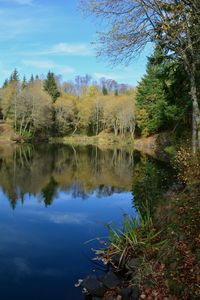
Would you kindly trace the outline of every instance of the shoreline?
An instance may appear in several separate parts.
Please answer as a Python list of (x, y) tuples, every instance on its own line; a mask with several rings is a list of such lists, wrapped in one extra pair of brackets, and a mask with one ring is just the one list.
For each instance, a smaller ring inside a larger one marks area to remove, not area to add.
[[(143, 299), (160, 300), (185, 300), (192, 299), (197, 300), (200, 290), (198, 286), (200, 280), (199, 276), (200, 272), (200, 265), (198, 265), (200, 252), (200, 225), (195, 221), (199, 219), (199, 207), (198, 200), (200, 196), (199, 176), (197, 171), (197, 181), (193, 182), (193, 173), (187, 184), (178, 183), (173, 185), (165, 194), (161, 196), (161, 202), (156, 206), (152, 217), (140, 220), (140, 224), (131, 219), (127, 223), (126, 227), (115, 229), (111, 228), (111, 233), (115, 235), (109, 240), (108, 245), (105, 249), (97, 251), (97, 257), (101, 262), (110, 266), (111, 271), (107, 272), (111, 281), (118, 282), (114, 287), (106, 289), (106, 292), (98, 299), (111, 300), (109, 299), (118, 300), (132, 299), (137, 300)], [(81, 283), (81, 287), (86, 289), (92, 297), (92, 299), (96, 299), (96, 290), (87, 289), (89, 279), (102, 282), (97, 278), (92, 278), (89, 276)], [(183, 173), (189, 175), (187, 168)], [(112, 271), (114, 275), (110, 274)]]

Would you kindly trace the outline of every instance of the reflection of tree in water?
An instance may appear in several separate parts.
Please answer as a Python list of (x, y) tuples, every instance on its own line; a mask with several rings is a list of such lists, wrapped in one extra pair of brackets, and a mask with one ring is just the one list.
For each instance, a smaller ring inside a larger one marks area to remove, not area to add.
[(156, 161), (145, 156), (142, 156), (139, 162), (135, 167), (133, 171), (133, 196), (134, 206), (142, 212), (146, 208), (150, 209), (150, 212), (155, 207), (156, 203), (164, 192), (167, 190), (172, 183), (174, 179), (174, 173), (171, 167), (163, 163)]
[(53, 175), (50, 180), (50, 181), (46, 187), (42, 189), (41, 194), (43, 198), (44, 202), (46, 206), (51, 205), (54, 197), (56, 193), (58, 184), (53, 177)]
[(23, 202), (25, 194), (33, 195), (42, 198), (45, 205), (50, 205), (54, 198), (58, 189), (62, 191), (68, 191), (74, 197), (80, 197), (85, 200), (89, 194), (95, 192), (99, 196), (106, 196), (111, 195), (115, 192), (120, 192), (126, 190), (130, 192), (132, 181), (133, 153), (118, 149), (103, 151), (96, 147), (89, 146), (87, 147), (76, 147), (60, 145), (50, 145), (46, 144), (37, 146), (25, 145), (13, 149), (8, 153), (3, 153), (0, 148), (0, 186), (9, 199), (12, 207), (15, 208), (18, 199)]

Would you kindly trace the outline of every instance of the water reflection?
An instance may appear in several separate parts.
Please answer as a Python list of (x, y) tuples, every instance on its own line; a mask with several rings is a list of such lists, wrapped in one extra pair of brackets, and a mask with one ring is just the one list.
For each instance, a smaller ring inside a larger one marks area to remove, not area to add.
[(98, 248), (99, 244), (88, 244), (84, 246), (85, 241), (100, 237), (104, 237), (108, 234), (104, 224), (110, 222), (121, 224), (124, 212), (135, 214), (134, 203), (137, 208), (141, 208), (145, 200), (152, 204), (158, 200), (160, 194), (166, 187), (172, 176), (162, 164), (132, 151), (117, 149), (104, 151), (95, 147), (75, 147), (60, 145), (37, 145), (9, 146), (4, 145), (0, 150), (0, 234), (1, 238), (0, 249), (0, 298), (6, 300), (16, 299), (25, 300), (51, 300), (84, 299), (79, 290), (74, 288), (74, 284), (78, 278), (82, 278), (93, 272), (94, 267), (88, 258), (93, 258), (91, 247)]
[(104, 196), (110, 196), (114, 193), (131, 189), (132, 181), (132, 169), (134, 160), (134, 156), (132, 152), (128, 152), (117, 149), (106, 151), (102, 151), (96, 147), (80, 147), (76, 148), (62, 145), (41, 145), (37, 146), (29, 145), (18, 147), (10, 147), (7, 151), (0, 149), (0, 185), (3, 191), (7, 196), (13, 208), (15, 208), (17, 201), (24, 201), (24, 195), (27, 193), (31, 195), (37, 195), (46, 206), (51, 205), (55, 197), (58, 190), (69, 192), (73, 198), (80, 197), (84, 200), (95, 191), (99, 197)]
[(133, 177), (132, 181), (133, 185), (132, 187), (134, 200), (134, 206), (141, 211), (139, 212), (145, 211), (147, 207), (152, 213), (154, 208), (158, 205), (158, 202), (162, 199), (163, 195), (175, 181), (175, 171), (170, 165), (163, 162), (157, 161), (149, 157), (144, 155), (140, 155), (140, 158), (137, 164), (135, 164), (133, 172)]

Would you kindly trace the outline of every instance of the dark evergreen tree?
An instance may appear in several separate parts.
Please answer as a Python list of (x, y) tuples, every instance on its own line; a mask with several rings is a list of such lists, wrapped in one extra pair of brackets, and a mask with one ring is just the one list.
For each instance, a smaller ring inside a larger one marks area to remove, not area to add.
[(53, 73), (49, 71), (47, 75), (47, 77), (44, 83), (44, 89), (51, 97), (53, 101), (54, 104), (55, 102), (60, 95), (60, 93), (57, 86), (55, 78), (54, 73)]
[(29, 83), (30, 84), (32, 84), (34, 81), (34, 77), (32, 73)]
[(10, 78), (10, 82), (17, 81), (15, 82), (19, 81), (19, 74), (16, 68), (11, 75)]
[(108, 91), (105, 85), (103, 85), (102, 90), (103, 95), (108, 95)]
[(136, 97), (137, 115), (137, 127), (139, 128), (143, 135), (153, 134), (165, 129), (172, 129), (185, 120), (185, 116), (191, 111), (191, 100), (188, 96), (188, 88), (187, 79), (183, 71), (183, 67), (179, 61), (175, 60), (172, 60), (165, 58), (157, 48), (154, 54), (149, 59), (146, 73), (139, 84)]
[(2, 88), (8, 87), (7, 86), (9, 82), (8, 79), (6, 79), (3, 84)]
[(26, 77), (24, 75), (22, 83), (21, 88), (24, 89), (28, 86), (27, 85)]

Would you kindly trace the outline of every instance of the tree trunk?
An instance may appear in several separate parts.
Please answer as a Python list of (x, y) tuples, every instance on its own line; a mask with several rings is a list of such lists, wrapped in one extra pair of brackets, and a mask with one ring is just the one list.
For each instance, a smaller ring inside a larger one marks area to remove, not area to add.
[(117, 126), (115, 123), (113, 125), (115, 137), (116, 136), (118, 135), (118, 131)]
[(15, 107), (14, 115), (15, 121), (14, 119), (15, 126), (14, 124), (15, 128), (15, 132), (17, 129), (17, 102), (16, 104), (17, 100), (17, 98), (16, 100), (17, 96), (15, 92), (14, 99), (15, 103), (14, 107)]
[(191, 73), (190, 76), (191, 94), (193, 110), (192, 115), (192, 146), (193, 154), (196, 154), (197, 150), (200, 150), (200, 111), (198, 103), (198, 98), (196, 82), (195, 77), (193, 73)]

